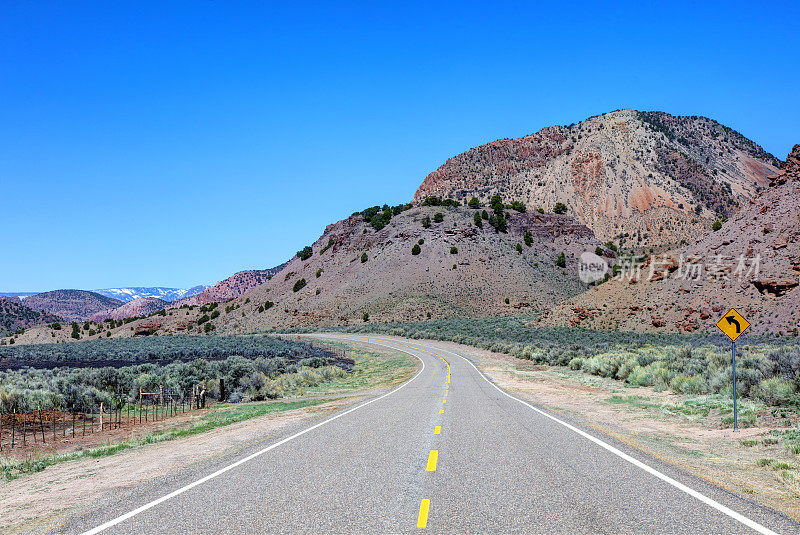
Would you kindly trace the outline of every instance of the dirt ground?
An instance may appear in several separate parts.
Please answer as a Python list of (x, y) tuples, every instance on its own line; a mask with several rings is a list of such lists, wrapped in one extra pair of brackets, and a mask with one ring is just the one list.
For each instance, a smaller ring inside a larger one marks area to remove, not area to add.
[[(690, 398), (645, 387), (629, 388), (619, 381), (593, 376), (564, 368), (538, 365), (526, 360), (447, 342), (436, 342), (440, 346), (477, 355), (483, 359), (480, 367), (496, 384), (550, 411), (576, 417), (597, 430), (739, 495), (744, 495), (800, 521), (800, 479), (797, 470), (800, 466), (798, 458), (773, 441), (771, 431), (783, 429), (774, 418), (760, 419), (757, 427), (745, 428), (735, 432), (729, 428), (721, 428), (719, 414), (710, 414), (706, 419), (673, 414), (658, 409), (608, 402), (612, 396), (638, 396), (642, 403), (671, 404)], [(760, 466), (759, 460), (772, 459), (773, 463)], [(788, 468), (780, 469), (785, 462)]]
[[(44, 532), (57, 526), (68, 515), (87, 508), (97, 499), (166, 474), (175, 472), (192, 464), (243, 448), (257, 441), (267, 440), (291, 424), (322, 416), (357, 402), (361, 397), (347, 398), (314, 406), (277, 413), (214, 429), (202, 434), (149, 445), (101, 458), (91, 458), (61, 463), (48, 467), (43, 471), (0, 484), (0, 516), (2, 520), (1, 533), (18, 533)], [(202, 442), (202, 447), (196, 447), (198, 441)]]

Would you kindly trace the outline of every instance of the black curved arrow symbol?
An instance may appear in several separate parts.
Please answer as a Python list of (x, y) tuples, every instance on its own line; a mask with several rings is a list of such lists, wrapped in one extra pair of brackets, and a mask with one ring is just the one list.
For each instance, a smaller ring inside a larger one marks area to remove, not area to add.
[(736, 324), (735, 325), (737, 334), (741, 332), (741, 327), (739, 322), (735, 318), (735, 316), (730, 316), (725, 318), (729, 324), (730, 325)]

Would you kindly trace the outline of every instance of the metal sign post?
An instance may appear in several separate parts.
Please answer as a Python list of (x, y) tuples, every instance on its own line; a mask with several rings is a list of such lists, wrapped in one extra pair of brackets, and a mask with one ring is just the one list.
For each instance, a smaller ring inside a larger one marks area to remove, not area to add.
[(735, 340), (732, 344), (732, 359), (733, 381), (733, 393), (734, 415), (734, 432), (738, 430), (738, 418), (737, 395), (736, 372), (736, 361), (735, 344)]
[(731, 340), (732, 346), (733, 395), (734, 415), (734, 431), (738, 431), (738, 407), (737, 396), (736, 373), (736, 362), (735, 341), (749, 328), (750, 324), (745, 318), (734, 309), (732, 309), (716, 323), (717, 328)]

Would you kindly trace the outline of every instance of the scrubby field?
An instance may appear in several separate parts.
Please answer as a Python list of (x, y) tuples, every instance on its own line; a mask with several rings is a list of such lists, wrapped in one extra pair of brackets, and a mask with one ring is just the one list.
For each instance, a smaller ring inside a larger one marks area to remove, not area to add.
[[(543, 364), (565, 366), (591, 374), (617, 379), (635, 386), (651, 386), (687, 394), (722, 394), (731, 396), (732, 372), (730, 345), (726, 338), (716, 335), (651, 334), (569, 328), (530, 328), (530, 317), (500, 317), (391, 324), (368, 324), (342, 328), (346, 332), (376, 332), (412, 338), (446, 340), (504, 353)], [(738, 396), (761, 400), (770, 405), (787, 406), (800, 404), (800, 343), (796, 338), (776, 337), (745, 337), (737, 345), (737, 392)]]
[(135, 400), (141, 388), (144, 392), (165, 391), (182, 395), (196, 385), (206, 385), (206, 395), (213, 399), (222, 397), (220, 382), (224, 385), (224, 400), (231, 401), (275, 399), (303, 387), (315, 386), (334, 378), (343, 376), (352, 365), (352, 361), (332, 352), (303, 343), (260, 337), (159, 337), (160, 338), (102, 340), (61, 344), (35, 345), (0, 348), (0, 361), (4, 364), (0, 373), (0, 411), (6, 414), (48, 408), (67, 410), (77, 407), (94, 407)]

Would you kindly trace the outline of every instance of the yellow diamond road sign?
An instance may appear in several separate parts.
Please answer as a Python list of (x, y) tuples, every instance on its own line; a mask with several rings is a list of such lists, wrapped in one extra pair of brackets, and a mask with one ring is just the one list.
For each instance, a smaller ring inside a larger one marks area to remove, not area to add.
[(719, 320), (716, 325), (731, 341), (736, 341), (737, 338), (749, 328), (750, 324), (745, 318), (734, 309), (733, 308)]

